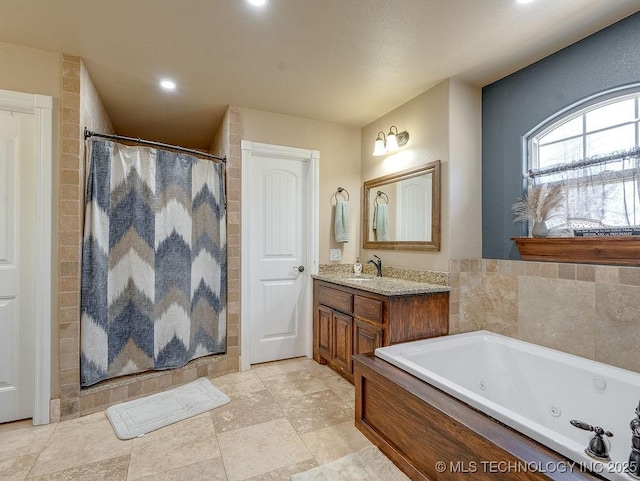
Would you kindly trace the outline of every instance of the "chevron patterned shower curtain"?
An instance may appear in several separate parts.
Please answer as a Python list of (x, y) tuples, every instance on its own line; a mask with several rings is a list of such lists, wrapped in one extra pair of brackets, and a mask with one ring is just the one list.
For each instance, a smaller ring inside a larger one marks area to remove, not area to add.
[(132, 147), (109, 141), (92, 140), (89, 160), (82, 265), (81, 322), (81, 385), (88, 386), (105, 379), (137, 372), (181, 367), (194, 358), (226, 351), (226, 225), (224, 206), (223, 165), (182, 154), (145, 147)]

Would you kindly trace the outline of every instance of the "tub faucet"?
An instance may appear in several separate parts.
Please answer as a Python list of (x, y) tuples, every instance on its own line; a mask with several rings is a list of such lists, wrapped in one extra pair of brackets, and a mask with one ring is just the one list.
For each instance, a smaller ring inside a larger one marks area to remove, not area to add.
[(601, 426), (592, 426), (582, 421), (576, 420), (571, 420), (570, 422), (573, 426), (583, 430), (592, 431), (595, 433), (589, 442), (588, 446), (585, 450), (585, 453), (595, 459), (610, 461), (609, 452), (609, 445), (602, 436), (612, 437), (614, 435), (609, 431), (605, 431)]
[(376, 267), (377, 273), (377, 277), (382, 277), (382, 262), (380, 258), (376, 255), (373, 256), (378, 260), (376, 261), (372, 259), (369, 260), (368, 263), (372, 263)]

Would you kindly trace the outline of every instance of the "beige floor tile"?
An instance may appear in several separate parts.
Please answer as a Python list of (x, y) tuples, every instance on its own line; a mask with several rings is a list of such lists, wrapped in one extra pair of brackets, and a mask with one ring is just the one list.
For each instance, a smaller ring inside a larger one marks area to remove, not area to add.
[(319, 465), (329, 462), (356, 451), (371, 444), (363, 434), (354, 426), (354, 421), (344, 423), (301, 435), (304, 442), (315, 458)]
[(219, 434), (218, 439), (223, 460), (229, 481), (238, 481), (264, 474), (300, 462), (312, 459), (312, 455), (306, 447), (289, 422), (284, 418)]
[(346, 402), (355, 403), (355, 389), (353, 385), (339, 375), (328, 377), (322, 378), (323, 382), (341, 399)]
[(311, 375), (305, 370), (300, 371), (291, 372), (263, 379), (263, 382), (267, 388), (277, 400), (287, 399), (294, 397), (301, 396), (329, 389), (328, 386), (322, 380)]
[(59, 423), (32, 469), (30, 476), (33, 476), (60, 471), (112, 458), (130, 455), (132, 442), (119, 440), (116, 436), (111, 425), (102, 412), (101, 416), (93, 415)]
[(121, 456), (92, 463), (64, 470), (33, 477), (28, 477), (29, 481), (75, 481), (79, 480), (86, 481), (126, 481), (129, 461), (129, 456)]
[(304, 396), (297, 397), (281, 401), (282, 410), (293, 426), (299, 434), (307, 433), (352, 420), (354, 419), (354, 412), (353, 405), (343, 401), (334, 393), (330, 390), (326, 390)]
[(236, 397), (266, 389), (261, 380), (255, 372), (251, 371), (244, 371), (226, 375), (211, 379), (212, 383), (219, 389), (232, 399)]
[(229, 404), (212, 410), (211, 413), (216, 433), (220, 433), (252, 425), (259, 424), (276, 419), (285, 417), (279, 405), (268, 390), (264, 389), (263, 390), (235, 397)]
[[(368, 442), (353, 426), (353, 386), (341, 378), (337, 373), (305, 357), (256, 366), (252, 371), (235, 373), (213, 379), (213, 384), (231, 397), (233, 401), (228, 405), (148, 434), (141, 438), (126, 441), (118, 440), (103, 412), (46, 426), (33, 427), (29, 421), (0, 425), (0, 480), (23, 481), (28, 474), (29, 480), (44, 481), (80, 480), (85, 481), (179, 481), (289, 481), (290, 476), (357, 450)], [(342, 422), (344, 416), (348, 416), (348, 421)]]
[(155, 474), (138, 480), (140, 481), (227, 481), (227, 478), (222, 460), (218, 458), (208, 460), (175, 469), (166, 472)]
[(300, 362), (306, 370), (316, 377), (322, 378), (328, 376), (334, 375), (336, 371), (334, 371), (326, 365), (322, 365), (318, 363), (312, 359), (306, 359)]
[(312, 459), (281, 468), (274, 471), (249, 478), (245, 481), (290, 481), (291, 475), (306, 471), (318, 466), (317, 462), (313, 459)]
[(262, 380), (267, 379), (272, 377), (295, 372), (306, 371), (305, 367), (300, 360), (290, 360), (292, 361), (274, 364), (270, 363), (262, 365), (258, 365), (252, 368), (251, 372), (255, 372)]
[(105, 411), (100, 411), (95, 413), (77, 418), (64, 421), (59, 423), (59, 427), (67, 429), (73, 427), (85, 426), (89, 424), (103, 421), (107, 419)]
[(214, 458), (219, 457), (220, 453), (211, 417), (209, 413), (199, 415), (152, 432), (140, 438), (134, 439), (129, 466), (128, 480), (133, 480), (164, 472)]
[(29, 426), (13, 430), (8, 430), (0, 432), (0, 460), (15, 458), (32, 454), (37, 454), (42, 450), (56, 428), (55, 424), (41, 426)]
[(32, 419), (27, 419), (23, 420), (4, 423), (0, 423), (0, 433), (6, 431), (10, 431), (25, 428), (32, 427), (33, 425)]
[(0, 461), (0, 480), (7, 481), (23, 481), (26, 477), (37, 458), (37, 454), (33, 454), (4, 460)]

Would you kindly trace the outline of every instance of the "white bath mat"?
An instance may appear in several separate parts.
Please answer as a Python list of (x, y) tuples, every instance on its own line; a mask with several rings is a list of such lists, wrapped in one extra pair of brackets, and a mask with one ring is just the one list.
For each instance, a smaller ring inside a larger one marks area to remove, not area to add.
[(359, 451), (322, 465), (302, 473), (291, 475), (291, 481), (411, 481), (408, 477), (403, 473), (375, 446), (367, 446)]
[(123, 439), (129, 439), (137, 437), (173, 423), (183, 420), (229, 403), (230, 398), (214, 386), (208, 378), (200, 378), (195, 381), (173, 389), (109, 407), (106, 411), (106, 415), (111, 423), (118, 438)]

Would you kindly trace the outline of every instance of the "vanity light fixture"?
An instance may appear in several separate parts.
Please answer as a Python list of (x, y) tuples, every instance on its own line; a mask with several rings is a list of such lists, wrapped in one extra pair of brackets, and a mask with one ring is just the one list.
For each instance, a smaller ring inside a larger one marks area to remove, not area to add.
[(266, 0), (248, 0), (250, 4), (254, 5), (255, 6), (262, 6), (266, 4)]
[(401, 147), (407, 144), (409, 137), (408, 131), (398, 132), (397, 126), (391, 126), (389, 133), (385, 136), (384, 132), (379, 132), (375, 142), (373, 156), (379, 156), (396, 151)]

